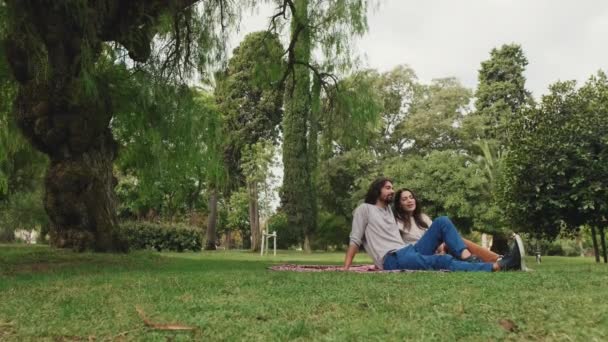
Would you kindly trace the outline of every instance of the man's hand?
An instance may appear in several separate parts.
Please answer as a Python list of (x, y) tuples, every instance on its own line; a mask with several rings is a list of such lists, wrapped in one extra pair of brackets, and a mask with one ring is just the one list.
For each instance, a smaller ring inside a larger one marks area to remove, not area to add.
[(356, 245), (351, 243), (346, 253), (343, 271), (348, 271), (348, 270), (352, 263), (352, 261), (359, 249), (359, 246)]
[(437, 254), (441, 255), (446, 254), (447, 250), (445, 243), (442, 243), (437, 249), (435, 254)]

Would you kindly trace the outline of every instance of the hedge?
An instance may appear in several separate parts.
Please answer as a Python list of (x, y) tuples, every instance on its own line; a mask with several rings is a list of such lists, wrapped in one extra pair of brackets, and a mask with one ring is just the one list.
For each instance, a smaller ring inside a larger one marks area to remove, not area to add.
[(154, 249), (158, 251), (176, 251), (181, 252), (186, 250), (199, 251), (202, 249), (202, 240), (201, 231), (193, 228), (177, 224), (159, 224), (146, 222), (132, 221), (120, 223), (121, 229), (132, 250), (145, 249)]

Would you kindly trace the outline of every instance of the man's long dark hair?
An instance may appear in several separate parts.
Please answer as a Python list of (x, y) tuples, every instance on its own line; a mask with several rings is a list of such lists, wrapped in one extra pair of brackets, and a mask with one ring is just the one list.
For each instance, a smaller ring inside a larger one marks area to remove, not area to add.
[[(402, 188), (397, 191), (394, 198), (394, 215), (397, 220), (403, 222), (404, 227), (408, 232), (411, 228), (411, 217), (413, 217), (415, 222), (418, 227), (424, 228), (428, 228), (428, 224), (422, 219), (421, 207), (417, 198), (414, 192), (410, 189)], [(410, 192), (416, 203), (415, 211), (412, 214), (408, 213), (405, 209), (401, 207), (400, 199), (403, 192), (407, 191)]]
[(365, 203), (371, 204), (375, 205), (379, 197), (380, 197), (381, 191), (384, 186), (387, 182), (391, 182), (392, 184), (392, 180), (388, 178), (384, 177), (380, 177), (375, 180), (370, 186), (366, 194), (365, 199)]

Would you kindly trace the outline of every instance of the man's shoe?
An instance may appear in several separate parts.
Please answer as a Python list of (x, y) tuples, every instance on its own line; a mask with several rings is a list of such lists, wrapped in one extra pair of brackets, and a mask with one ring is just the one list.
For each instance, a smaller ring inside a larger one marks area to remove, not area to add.
[(515, 242), (508, 253), (501, 259), (498, 262), (501, 271), (515, 271), (522, 270), (522, 258), (518, 244)]
[(520, 255), (520, 260), (521, 270), (524, 271), (528, 271), (528, 268), (526, 267), (524, 258), (525, 256), (525, 250), (523, 241), (521, 237), (517, 234), (513, 234), (513, 237), (515, 242), (519, 249)]
[(481, 263), (482, 261), (476, 256), (474, 255), (472, 255), (467, 258), (462, 260), (463, 261), (471, 263)]

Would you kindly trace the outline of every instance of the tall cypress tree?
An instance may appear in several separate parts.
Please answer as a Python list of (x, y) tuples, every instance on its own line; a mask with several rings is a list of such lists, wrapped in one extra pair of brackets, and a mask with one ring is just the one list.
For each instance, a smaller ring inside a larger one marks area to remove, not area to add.
[[(315, 0), (284, 1), (283, 14), (289, 9), (291, 13), (291, 41), (288, 52), (284, 107), (283, 132), (284, 141), (283, 148), (284, 180), (281, 195), (283, 208), (287, 215), (290, 224), (296, 226), (301, 233), (304, 240), (304, 250), (310, 251), (310, 243), (316, 227), (317, 215), (314, 175), (317, 171), (317, 142), (319, 130), (320, 102), (322, 96), (328, 96), (329, 83), (337, 84), (337, 79), (333, 72), (346, 70), (352, 65), (352, 54), (350, 40), (353, 36), (363, 34), (367, 29), (366, 15), (368, 0), (349, 0), (330, 2)], [(321, 51), (323, 58), (322, 64), (312, 58), (311, 51)], [(315, 88), (311, 82), (312, 73), (319, 84)]]
[(479, 82), (476, 94), (475, 111), (464, 119), (463, 130), (466, 136), (464, 140), (470, 143), (469, 147), (473, 156), (484, 170), (489, 185), (485, 195), (498, 215), (493, 215), (493, 219), (487, 224), (495, 231), (492, 249), (500, 254), (508, 250), (507, 240), (504, 232), (507, 226), (503, 219), (505, 215), (501, 213), (502, 208), (496, 204), (497, 197), (496, 180), (500, 178), (500, 167), (504, 153), (508, 148), (510, 136), (508, 123), (515, 118), (518, 113), (533, 103), (530, 92), (524, 87), (526, 79), (523, 73), (528, 63), (521, 46), (514, 44), (507, 44), (491, 51), (489, 59), (481, 63), (478, 78)]
[[(499, 48), (492, 49), (489, 59), (481, 63), (481, 68), (478, 75), (478, 87), (476, 93), (475, 112), (466, 120), (469, 125), (465, 129), (473, 138), (493, 140), (497, 142), (501, 149), (506, 147), (508, 138), (508, 121), (513, 118), (515, 114), (533, 102), (531, 94), (525, 87), (526, 78), (524, 74), (528, 61), (520, 45), (514, 44), (506, 44)], [(477, 121), (475, 125), (470, 124)]]
[(286, 90), (284, 102), (285, 111), (283, 122), (283, 134), (284, 138), (283, 149), (284, 176), (282, 191), (282, 205), (288, 217), (289, 224), (301, 228), (304, 239), (304, 251), (310, 251), (310, 238), (313, 233), (315, 217), (313, 217), (311, 179), (309, 163), (308, 140), (308, 129), (310, 114), (310, 93), (311, 89), (310, 76), (310, 69), (305, 65), (310, 64), (311, 52), (311, 42), (308, 13), (309, 0), (295, 0), (292, 16), (291, 27), (292, 39), (295, 43), (292, 51), (294, 62), (292, 74), (287, 77)]

